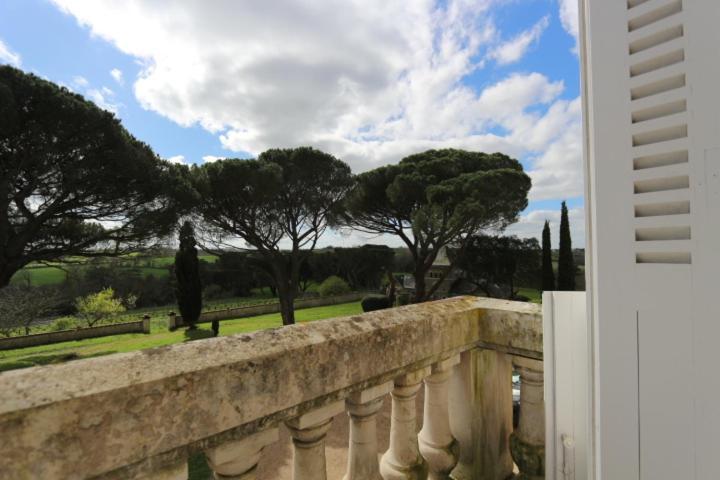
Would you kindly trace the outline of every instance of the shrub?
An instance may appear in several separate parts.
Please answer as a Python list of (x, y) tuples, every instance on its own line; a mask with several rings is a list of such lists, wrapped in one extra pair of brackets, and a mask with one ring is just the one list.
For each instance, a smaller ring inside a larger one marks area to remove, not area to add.
[(367, 312), (390, 308), (391, 304), (389, 297), (384, 295), (368, 295), (361, 300), (361, 304), (363, 312)]
[(67, 317), (62, 317), (52, 322), (50, 326), (50, 331), (57, 331), (68, 330), (76, 328), (77, 324), (75, 320), (71, 318)]
[(321, 296), (328, 296), (339, 295), (350, 292), (350, 288), (347, 282), (341, 278), (336, 276), (331, 276), (326, 278), (319, 287), (318, 290)]
[(101, 321), (121, 313), (126, 310), (123, 300), (115, 297), (115, 291), (111, 288), (107, 288), (95, 294), (77, 298), (75, 304), (79, 315), (86, 320), (87, 324), (91, 327)]
[(225, 298), (229, 296), (221, 286), (216, 284), (210, 284), (204, 288), (203, 293), (203, 300), (212, 300)]

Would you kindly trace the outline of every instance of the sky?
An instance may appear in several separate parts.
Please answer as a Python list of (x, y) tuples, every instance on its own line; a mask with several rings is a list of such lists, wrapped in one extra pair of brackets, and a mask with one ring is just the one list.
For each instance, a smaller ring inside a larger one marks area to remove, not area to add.
[[(574, 247), (584, 246), (581, 104), (577, 39), (577, 0), (206, 0), (5, 0), (0, 3), (0, 61), (49, 79), (87, 97), (102, 108), (114, 112), (133, 135), (149, 144), (160, 156), (174, 162), (201, 164), (223, 158), (250, 158), (271, 147), (315, 146), (346, 161), (356, 173), (399, 161), (407, 155), (433, 148), (460, 148), (477, 151), (502, 152), (520, 160), (533, 181), (529, 207), (506, 233), (539, 237), (545, 220), (550, 220), (556, 249), (561, 200), (568, 202)], [(399, 244), (394, 238), (374, 238), (354, 232), (331, 232), (322, 239), (321, 245), (348, 246), (368, 242)]]

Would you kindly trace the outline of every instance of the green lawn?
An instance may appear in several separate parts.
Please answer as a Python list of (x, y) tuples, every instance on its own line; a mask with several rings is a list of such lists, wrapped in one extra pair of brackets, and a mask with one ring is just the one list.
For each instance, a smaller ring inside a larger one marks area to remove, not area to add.
[(518, 289), (518, 294), (523, 296), (528, 297), (530, 302), (541, 304), (542, 302), (542, 291), (535, 289), (522, 287)]
[(34, 267), (27, 267), (14, 275), (11, 281), (14, 284), (23, 284), (29, 280), (29, 283), (34, 286), (56, 285), (64, 282), (66, 278), (66, 272), (58, 268), (51, 266), (36, 266)]
[[(59, 363), (71, 360), (139, 350), (178, 343), (186, 341), (212, 337), (209, 323), (200, 325), (196, 331), (179, 330), (172, 332), (167, 331), (163, 319), (152, 320), (152, 334), (131, 334), (111, 336), (7, 351), (0, 351), (0, 371), (29, 367), (53, 363)], [(233, 320), (221, 321), (220, 332), (221, 336), (250, 332), (282, 325), (280, 313)], [(296, 321), (300, 323), (337, 317), (359, 314), (362, 310), (359, 302), (296, 310)]]
[[(66, 280), (66, 272), (52, 265), (62, 265), (58, 262), (48, 262), (47, 265), (34, 263), (20, 270), (11, 280), (15, 285), (29, 281), (32, 286), (58, 285)], [(132, 254), (124, 257), (120, 257), (113, 260), (118, 262), (116, 267), (124, 269), (138, 269), (145, 275), (153, 275), (162, 279), (170, 274), (168, 267), (174, 263), (174, 256), (166, 256), (144, 257), (136, 261), (134, 259), (137, 255)], [(81, 268), (86, 259), (78, 258), (68, 258), (75, 264), (64, 264), (65, 267)], [(199, 259), (213, 264), (219, 257), (209, 254), (200, 254)]]

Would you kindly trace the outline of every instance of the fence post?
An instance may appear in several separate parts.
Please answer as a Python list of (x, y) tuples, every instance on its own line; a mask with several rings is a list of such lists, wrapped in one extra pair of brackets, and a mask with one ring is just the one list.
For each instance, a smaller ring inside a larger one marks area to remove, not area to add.
[(143, 333), (149, 334), (150, 332), (150, 321), (151, 317), (147, 314), (143, 316), (142, 321), (142, 327)]
[(170, 311), (168, 314), (168, 319), (167, 324), (168, 330), (173, 331), (177, 328), (176, 323), (176, 316), (175, 312)]

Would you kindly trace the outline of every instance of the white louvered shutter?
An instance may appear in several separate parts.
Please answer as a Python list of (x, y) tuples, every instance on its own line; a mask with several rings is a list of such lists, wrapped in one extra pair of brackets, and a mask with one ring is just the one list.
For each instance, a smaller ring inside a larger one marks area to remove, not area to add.
[(581, 0), (586, 129), (589, 290), (594, 348), (594, 452), (596, 477), (609, 480), (720, 479), (720, 334), (720, 0)]

